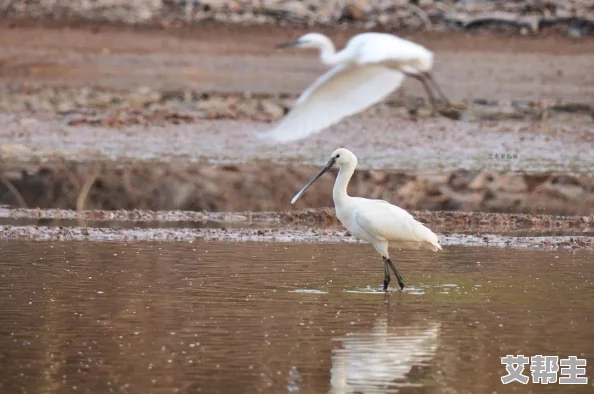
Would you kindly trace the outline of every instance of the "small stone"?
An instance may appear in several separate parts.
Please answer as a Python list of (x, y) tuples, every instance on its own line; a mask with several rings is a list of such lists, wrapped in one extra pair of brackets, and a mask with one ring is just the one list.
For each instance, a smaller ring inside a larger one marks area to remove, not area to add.
[(280, 119), (284, 114), (284, 108), (280, 105), (270, 100), (261, 100), (260, 104), (262, 111), (269, 115), (274, 119)]
[(351, 18), (356, 21), (363, 21), (366, 16), (367, 0), (349, 0), (345, 7), (345, 14)]
[(390, 20), (390, 18), (387, 13), (382, 13), (378, 18), (378, 20), (379, 24), (384, 25), (388, 24)]
[(287, 3), (286, 3), (284, 7), (286, 11), (288, 11), (290, 15), (297, 19), (302, 19), (307, 17), (309, 13), (309, 11), (307, 7), (307, 5), (300, 1), (291, 1)]

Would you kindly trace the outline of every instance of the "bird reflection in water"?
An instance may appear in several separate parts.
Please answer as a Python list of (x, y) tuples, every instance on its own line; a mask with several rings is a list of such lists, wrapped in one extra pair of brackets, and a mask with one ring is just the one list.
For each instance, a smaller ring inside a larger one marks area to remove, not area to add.
[(410, 375), (413, 370), (419, 367), (429, 366), (435, 356), (437, 349), (438, 336), (440, 329), (439, 323), (425, 321), (421, 323), (405, 326), (389, 327), (387, 314), (376, 320), (373, 329), (369, 332), (351, 333), (333, 340), (341, 342), (342, 346), (332, 351), (331, 386), (330, 393), (396, 393), (403, 387), (420, 386), (420, 384), (411, 382)]

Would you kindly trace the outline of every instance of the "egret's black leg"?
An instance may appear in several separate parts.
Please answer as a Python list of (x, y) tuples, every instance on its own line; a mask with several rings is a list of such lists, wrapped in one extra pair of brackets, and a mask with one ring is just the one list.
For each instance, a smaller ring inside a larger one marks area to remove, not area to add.
[(399, 273), (398, 272), (393, 262), (388, 258), (387, 260), (384, 256), (384, 261), (388, 264), (394, 273), (398, 281), (398, 283), (401, 289), (402, 289), (405, 287), (403, 279)]
[(428, 83), (424, 74), (425, 73), (421, 74), (406, 74), (409, 76), (414, 78), (418, 80), (422, 83), (425, 90), (429, 98), (430, 102), (432, 106), (432, 113), (435, 114), (437, 106), (437, 103), (434, 95)]
[(384, 264), (385, 272), (384, 281), (384, 285), (383, 290), (386, 291), (387, 291), (390, 281), (391, 280), (390, 277), (388, 265), (385, 258), (384, 259)]
[(441, 100), (442, 100), (448, 105), (450, 105), (450, 101), (445, 95), (435, 80), (431, 73), (427, 72), (426, 72), (424, 73), (423, 73), (427, 79), (431, 82), (436, 89), (439, 95)]

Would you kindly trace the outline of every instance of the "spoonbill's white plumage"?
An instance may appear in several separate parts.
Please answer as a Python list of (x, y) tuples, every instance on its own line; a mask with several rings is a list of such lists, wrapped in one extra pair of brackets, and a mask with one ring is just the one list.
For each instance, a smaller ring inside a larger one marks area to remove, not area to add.
[(311, 134), (317, 133), (347, 117), (362, 111), (381, 101), (402, 84), (405, 75), (419, 79), (423, 84), (435, 108), (435, 99), (427, 81), (434, 85), (443, 99), (447, 100), (429, 73), (433, 65), (433, 53), (422, 46), (390, 34), (380, 33), (364, 33), (354, 36), (341, 51), (337, 52), (331, 40), (323, 34), (309, 33), (294, 41), (276, 46), (284, 47), (315, 48), (319, 50), (322, 63), (332, 68), (318, 78), (302, 93), (289, 113), (269, 132), (262, 135), (278, 142), (287, 142), (304, 138)]
[(388, 250), (389, 244), (404, 249), (428, 249), (433, 251), (442, 250), (438, 236), (403, 209), (382, 200), (369, 199), (349, 196), (347, 192), (347, 187), (357, 165), (357, 158), (353, 153), (344, 148), (339, 148), (333, 152), (330, 159), (324, 168), (306, 185), (297, 194), (291, 201), (293, 205), (312, 184), (335, 164), (341, 166), (333, 190), (333, 197), (337, 217), (353, 236), (365, 241), (372, 243), (377, 252), (382, 256), (385, 271), (384, 282), (384, 290), (387, 290), (390, 280), (389, 269), (391, 268), (397, 278), (400, 288), (404, 288), (404, 282), (390, 258)]

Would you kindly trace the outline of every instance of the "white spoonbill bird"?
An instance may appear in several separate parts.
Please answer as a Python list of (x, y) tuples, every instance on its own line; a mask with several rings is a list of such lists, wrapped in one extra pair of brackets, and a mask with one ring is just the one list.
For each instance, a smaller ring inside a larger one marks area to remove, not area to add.
[(429, 82), (435, 87), (442, 100), (449, 103), (429, 71), (433, 68), (433, 53), (422, 46), (390, 34), (382, 33), (365, 33), (359, 34), (350, 39), (345, 48), (337, 52), (332, 42), (327, 36), (317, 33), (307, 33), (297, 40), (277, 45), (277, 48), (297, 47), (302, 48), (315, 48), (319, 50), (322, 63), (332, 68), (319, 77), (302, 93), (289, 113), (269, 132), (262, 135), (278, 142), (294, 141), (321, 131), (347, 117), (362, 111), (381, 101), (402, 84), (405, 75), (417, 78), (422, 83), (435, 110), (436, 101)]
[(435, 251), (442, 249), (438, 236), (403, 209), (382, 200), (369, 199), (349, 196), (347, 192), (347, 187), (357, 165), (357, 158), (352, 152), (344, 148), (339, 148), (333, 152), (330, 159), (322, 170), (296, 194), (290, 204), (294, 204), (314, 182), (336, 164), (341, 167), (333, 189), (333, 198), (337, 217), (352, 235), (362, 240), (372, 243), (377, 252), (381, 255), (384, 263), (384, 290), (387, 290), (390, 280), (389, 267), (393, 271), (398, 281), (400, 288), (404, 289), (404, 282), (390, 258), (388, 251), (389, 242), (398, 248), (413, 249), (428, 249)]

